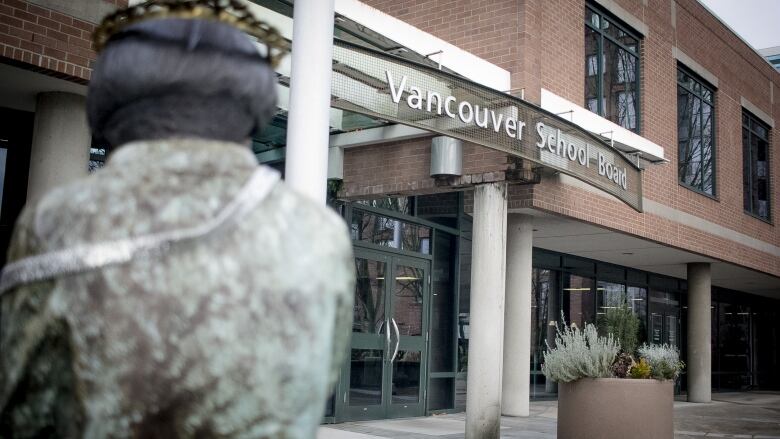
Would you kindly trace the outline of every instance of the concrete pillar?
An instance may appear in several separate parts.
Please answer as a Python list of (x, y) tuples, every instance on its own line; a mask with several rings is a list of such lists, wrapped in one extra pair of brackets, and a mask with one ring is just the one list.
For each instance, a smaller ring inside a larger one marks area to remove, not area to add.
[(474, 198), (471, 285), (467, 385), (466, 426), (466, 439), (499, 439), (503, 348), (504, 291), (505, 281), (507, 188), (505, 183), (490, 183), (474, 187)]
[(27, 195), (28, 201), (38, 198), (53, 188), (88, 175), (89, 150), (91, 143), (91, 135), (87, 123), (85, 101), (85, 97), (65, 92), (48, 92), (38, 94), (35, 114)]
[(286, 182), (296, 190), (322, 204), (326, 204), (327, 186), (328, 158), (332, 64), (332, 51), (334, 20), (334, 0), (296, 0), (293, 12), (293, 34), (291, 60), (290, 90), (285, 171)]
[(687, 372), (688, 402), (711, 402), (711, 269), (709, 263), (688, 263), (687, 268), (688, 296)]
[(530, 215), (509, 215), (507, 229), (506, 278), (506, 299), (504, 323), (503, 383), (502, 388), (502, 414), (509, 416), (529, 416), (530, 361), (531, 357), (531, 312), (532, 278), (533, 219)]

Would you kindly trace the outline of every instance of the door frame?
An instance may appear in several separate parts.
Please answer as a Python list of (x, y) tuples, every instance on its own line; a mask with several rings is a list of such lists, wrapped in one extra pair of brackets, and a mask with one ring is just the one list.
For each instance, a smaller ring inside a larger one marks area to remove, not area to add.
[[(335, 394), (333, 418), (335, 422), (343, 422), (363, 420), (388, 419), (402, 417), (424, 416), (426, 412), (427, 401), (429, 342), (430, 304), (432, 257), (428, 255), (416, 256), (396, 251), (385, 251), (357, 246), (353, 246), (355, 259), (363, 258), (386, 263), (385, 276), (392, 275), (393, 280), (384, 284), (385, 310), (385, 322), (382, 326), (381, 334), (370, 334), (352, 333), (352, 338), (347, 348), (346, 359), (341, 369)], [(383, 334), (387, 334), (387, 326), (392, 316), (395, 304), (393, 298), (395, 283), (395, 269), (397, 265), (419, 268), (424, 271), (423, 289), (422, 334), (418, 340), (410, 340), (405, 336), (401, 336), (399, 340), (394, 340), (392, 334), (390, 343), (382, 346)], [(349, 399), (351, 363), (351, 352), (352, 348), (379, 349), (383, 350), (382, 383), (382, 401), (380, 405), (370, 406), (349, 406)], [(419, 387), (419, 402), (411, 407), (400, 407), (402, 404), (392, 404), (392, 366), (388, 358), (392, 353), (386, 350), (395, 348), (394, 341), (401, 351), (404, 344), (410, 350), (419, 347), (421, 351)]]

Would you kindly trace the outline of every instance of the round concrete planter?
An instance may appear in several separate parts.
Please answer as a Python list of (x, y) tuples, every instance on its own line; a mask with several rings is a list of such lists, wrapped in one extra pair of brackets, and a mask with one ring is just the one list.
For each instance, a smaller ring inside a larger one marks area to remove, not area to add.
[(673, 438), (673, 380), (660, 381), (651, 379), (586, 378), (569, 383), (559, 383), (558, 406), (557, 437), (561, 439), (576, 439), (645, 438), (660, 439)]

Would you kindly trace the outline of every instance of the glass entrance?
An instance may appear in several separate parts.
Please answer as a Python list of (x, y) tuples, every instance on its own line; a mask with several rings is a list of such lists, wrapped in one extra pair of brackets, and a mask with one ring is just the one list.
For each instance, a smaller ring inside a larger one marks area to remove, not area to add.
[(430, 261), (378, 252), (356, 249), (356, 279), (353, 331), (348, 363), (344, 368), (340, 393), (337, 399), (336, 416), (341, 420), (353, 420), (419, 416), (424, 414), (424, 389), (427, 353), (427, 324)]
[(679, 294), (662, 292), (651, 290), (649, 301), (649, 339), (652, 344), (668, 344), (680, 348), (680, 313)]

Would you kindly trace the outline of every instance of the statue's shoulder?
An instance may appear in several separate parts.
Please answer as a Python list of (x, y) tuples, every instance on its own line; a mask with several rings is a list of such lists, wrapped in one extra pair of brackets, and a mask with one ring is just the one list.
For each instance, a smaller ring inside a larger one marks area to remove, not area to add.
[(341, 246), (345, 243), (351, 248), (347, 226), (343, 218), (332, 208), (321, 204), (298, 192), (285, 182), (279, 181), (269, 195), (267, 202), (259, 207), (263, 214), (275, 215), (287, 222), (287, 227), (294, 228), (300, 232), (319, 237), (319, 240), (331, 238), (335, 239), (337, 244)]

